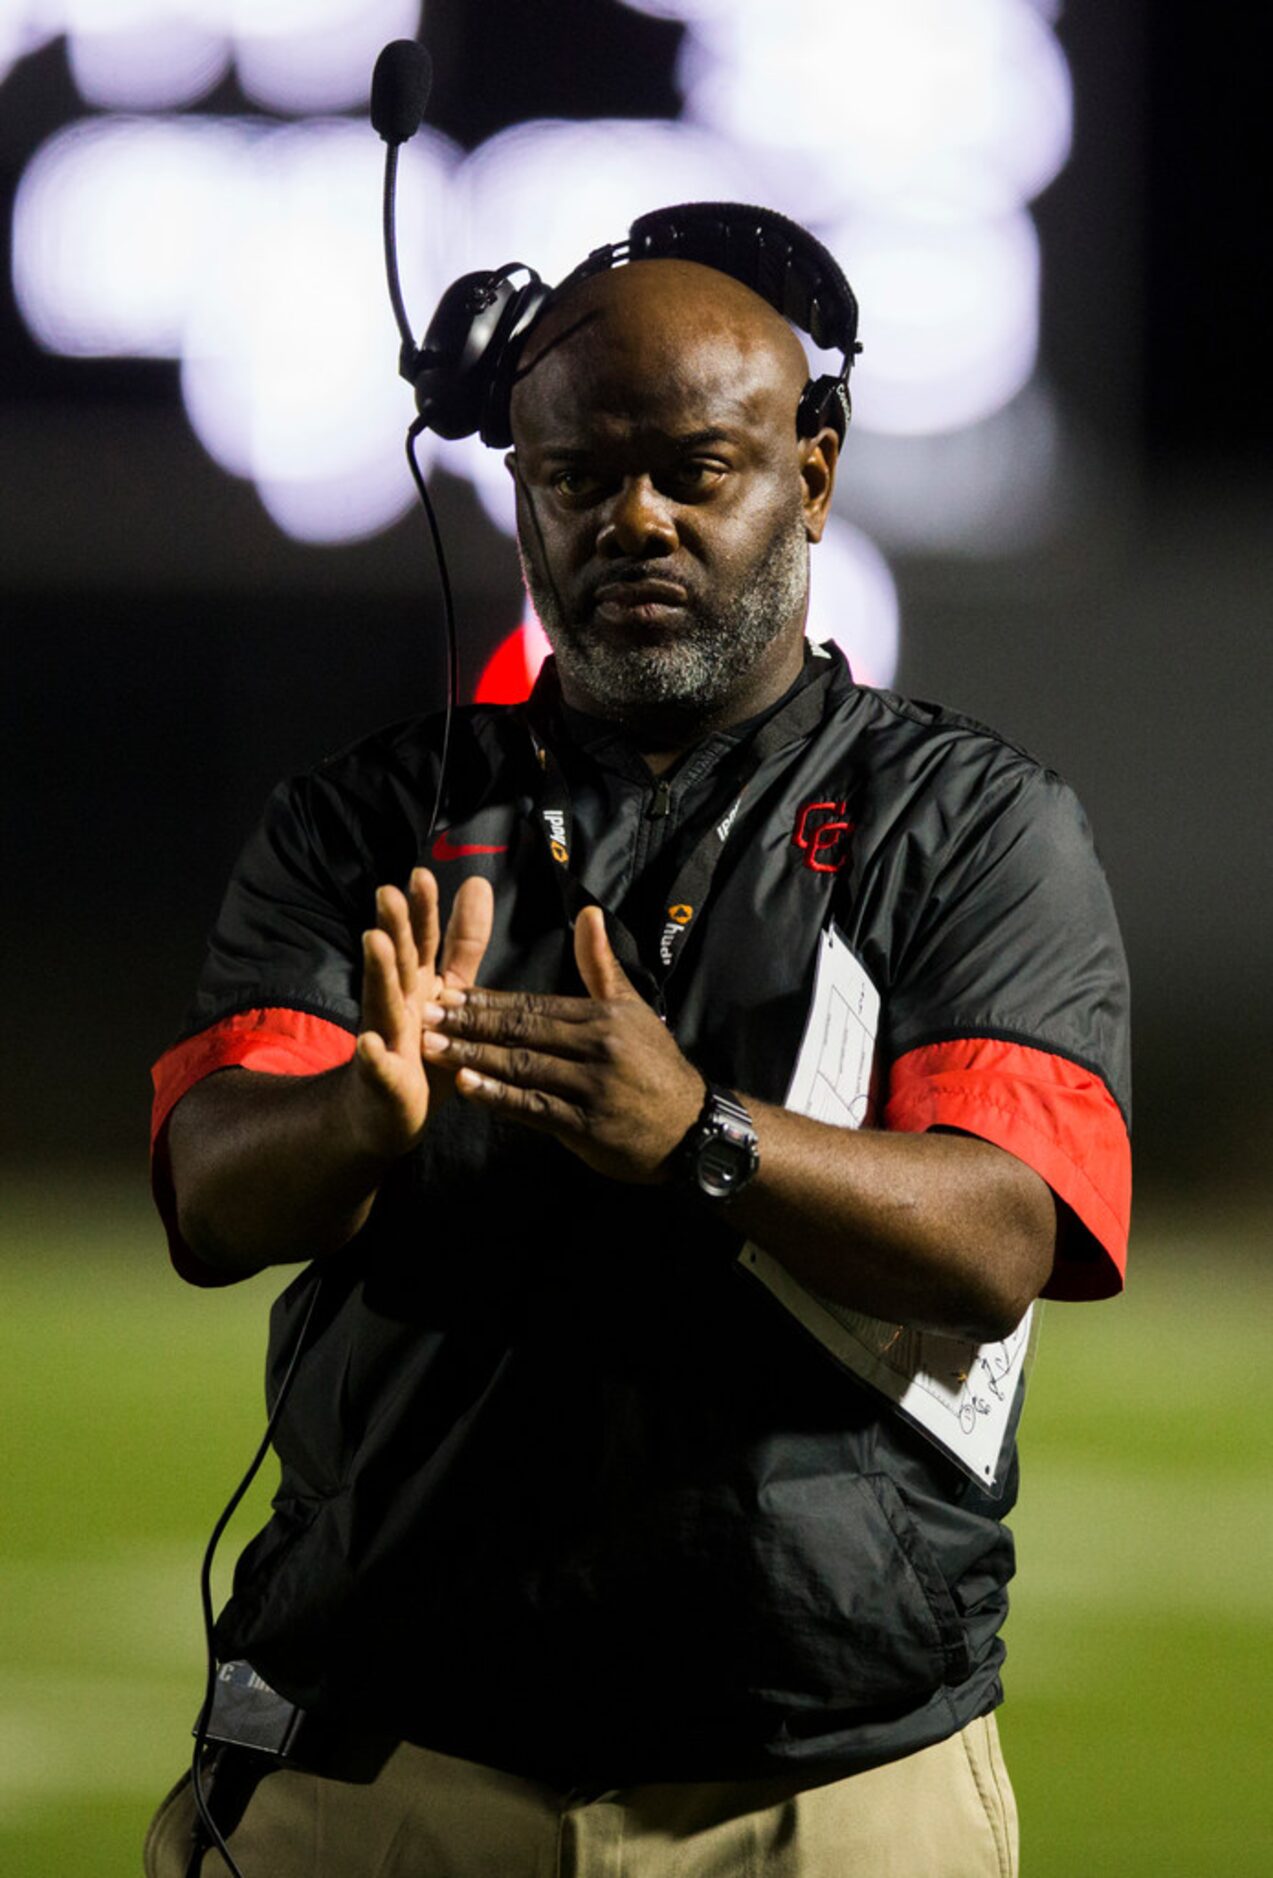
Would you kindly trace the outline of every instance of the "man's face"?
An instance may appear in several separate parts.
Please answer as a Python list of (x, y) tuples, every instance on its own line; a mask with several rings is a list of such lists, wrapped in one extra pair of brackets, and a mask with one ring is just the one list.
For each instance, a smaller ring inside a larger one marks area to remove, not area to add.
[(808, 541), (820, 533), (824, 496), (812, 500), (804, 463), (811, 446), (796, 437), (794, 416), (805, 365), (798, 343), (769, 309), (724, 277), (682, 264), (640, 264), (585, 287), (533, 352), (513, 405), (521, 553), (528, 587), (556, 657), (568, 702), (629, 723), (727, 721), (778, 696), (798, 668), (807, 598)]

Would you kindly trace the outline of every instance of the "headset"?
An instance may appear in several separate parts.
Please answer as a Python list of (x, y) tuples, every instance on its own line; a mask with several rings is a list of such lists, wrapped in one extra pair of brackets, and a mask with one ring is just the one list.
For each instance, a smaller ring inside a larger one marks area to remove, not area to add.
[(397, 151), (421, 123), (432, 73), (427, 53), (415, 42), (402, 40), (384, 47), (373, 74), (371, 122), (387, 144), (385, 181), (385, 251), (390, 294), (402, 339), (398, 370), (414, 387), (420, 425), (450, 440), (476, 434), (490, 447), (506, 448), (512, 443), (509, 404), (524, 343), (544, 313), (581, 281), (622, 264), (657, 259), (683, 259), (713, 268), (746, 285), (823, 349), (839, 350), (843, 360), (840, 372), (809, 380), (795, 413), (798, 435), (811, 437), (830, 424), (842, 442), (852, 413), (848, 377), (859, 346), (857, 300), (836, 259), (808, 231), (776, 210), (738, 203), (697, 202), (656, 210), (634, 220), (625, 239), (596, 249), (554, 288), (521, 261), (465, 275), (446, 289), (418, 348), (402, 302), (393, 234)]

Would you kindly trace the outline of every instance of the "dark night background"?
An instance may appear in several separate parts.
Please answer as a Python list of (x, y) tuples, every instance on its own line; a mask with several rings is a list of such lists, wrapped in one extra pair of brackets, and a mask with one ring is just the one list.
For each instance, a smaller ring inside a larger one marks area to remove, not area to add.
[[(1072, 6), (1056, 28), (1075, 74), (1076, 118), (1072, 161), (1034, 208), (1045, 246), (1043, 366), (1089, 445), (1089, 471), (1055, 540), (1005, 561), (890, 554), (903, 608), (899, 689), (944, 700), (991, 722), (1067, 774), (1088, 806), (1124, 921), (1137, 1005), (1137, 1136), (1142, 1176), (1161, 1192), (1265, 1179), (1272, 1104), (1262, 1072), (1273, 1021), (1268, 975), (1269, 605), (1273, 584), (1267, 323), (1269, 124), (1254, 10), (1210, 34), (1180, 26), (1167, 8)], [(272, 780), (373, 726), (440, 698), (442, 666), (433, 570), (419, 516), (358, 548), (303, 548), (278, 534), (246, 486), (216, 471), (182, 421), (174, 365), (63, 360), (39, 353), (17, 318), (5, 275), (0, 314), (0, 476), (3, 480), (4, 820), (6, 1026), (3, 1152), (29, 1162), (71, 1155), (142, 1161), (150, 1063), (177, 1025), (227, 867)], [(536, 114), (672, 114), (677, 28), (599, 0), (473, 8), (433, 0), (426, 33), (438, 66), (429, 119), (469, 147), (508, 121)], [(483, 519), (466, 485), (436, 483), (468, 631), (470, 680), (482, 651), (508, 630), (513, 550)], [(0, 192), (6, 216), (29, 152), (81, 109), (56, 41), (9, 75), (0, 122)], [(242, 109), (228, 84), (203, 109)]]

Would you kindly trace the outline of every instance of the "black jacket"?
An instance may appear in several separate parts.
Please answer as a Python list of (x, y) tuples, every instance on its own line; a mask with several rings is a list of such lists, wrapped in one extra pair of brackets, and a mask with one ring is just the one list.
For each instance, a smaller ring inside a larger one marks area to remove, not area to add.
[[(998, 1702), (1016, 1467), (993, 1499), (816, 1347), (737, 1261), (737, 1235), (677, 1189), (624, 1187), (595, 1175), (556, 1144), (453, 1100), (383, 1188), (364, 1232), (326, 1263), (314, 1323), (276, 1439), (283, 1470), (274, 1518), (242, 1557), (217, 1641), (303, 1705), (561, 1784), (740, 1777), (799, 1765), (815, 1776), (853, 1771), (939, 1740)], [(748, 1096), (782, 1101), (801, 1035), (819, 934), (832, 916), (880, 990), (883, 1123), (971, 1127), (1039, 1167), (1075, 1222), (1052, 1288), (1068, 1296), (1114, 1289), (1125, 1229), (1126, 996), (1121, 944), (1080, 811), (1061, 781), (968, 719), (856, 687), (839, 657), (813, 661), (758, 761), (756, 723), (706, 741), (660, 791), (617, 731), (564, 711), (547, 668), (531, 713), (569, 791), (572, 875), (627, 926), (682, 1048), (705, 1074)], [(484, 708), (460, 716), (436, 838), (425, 841), (437, 770), (438, 725), (416, 721), (372, 737), (277, 792), (228, 889), (187, 1035), (160, 1065), (161, 1110), (218, 1061), (310, 1069), (347, 1057), (358, 1022), (359, 932), (373, 920), (373, 888), (429, 861), (448, 898), (474, 868), (495, 882), (496, 925), (482, 980), (512, 988), (578, 991), (561, 889), (541, 825), (546, 778), (522, 708)], [(666, 900), (689, 852), (713, 853), (709, 893), (670, 978), (656, 989)], [(276, 1387), (313, 1278), (303, 1273), (275, 1305), (269, 1367)]]

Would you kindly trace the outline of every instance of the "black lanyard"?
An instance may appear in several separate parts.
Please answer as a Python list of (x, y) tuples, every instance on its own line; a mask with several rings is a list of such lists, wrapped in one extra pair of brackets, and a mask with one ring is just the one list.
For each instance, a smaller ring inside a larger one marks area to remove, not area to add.
[[(659, 916), (655, 967), (647, 966), (631, 933), (613, 910), (604, 906), (611, 943), (624, 969), (661, 1012), (667, 983), (707, 902), (714, 877), (753, 777), (771, 753), (808, 735), (824, 715), (826, 689), (834, 669), (829, 662), (827, 671), (804, 683), (787, 701), (722, 759), (721, 777), (733, 776), (734, 794), (724, 812), (707, 826), (679, 868)], [(574, 809), (566, 776), (546, 734), (556, 726), (533, 709), (528, 721), (542, 785), (530, 817), (540, 828), (570, 926), (585, 906), (602, 905), (571, 869)]]

